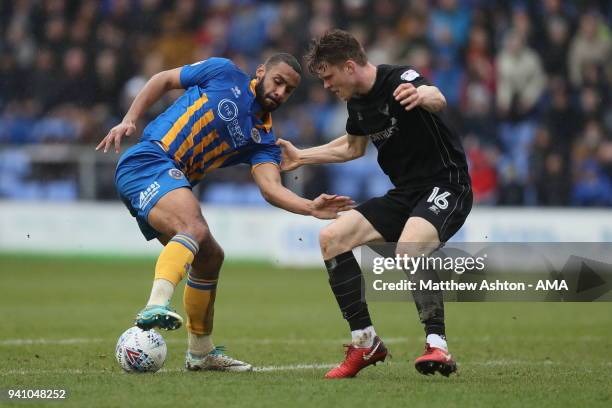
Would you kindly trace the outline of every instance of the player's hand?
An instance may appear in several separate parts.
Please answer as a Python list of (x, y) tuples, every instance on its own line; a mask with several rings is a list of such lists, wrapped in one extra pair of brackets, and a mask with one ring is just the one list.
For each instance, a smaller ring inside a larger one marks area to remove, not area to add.
[(312, 210), (311, 215), (320, 219), (334, 219), (338, 217), (338, 212), (347, 211), (354, 207), (355, 203), (350, 197), (326, 194), (322, 194), (312, 202)]
[(422, 99), (418, 91), (414, 85), (410, 83), (401, 83), (395, 90), (393, 94), (394, 98), (403, 106), (406, 111), (409, 111), (420, 105), (422, 103)]
[(291, 142), (279, 138), (276, 142), (276, 145), (280, 146), (282, 150), (282, 158), (280, 167), (282, 171), (290, 171), (295, 169), (301, 166), (300, 159), (300, 150), (295, 147)]
[(103, 152), (106, 153), (113, 144), (116, 151), (114, 152), (119, 153), (121, 140), (124, 136), (130, 136), (136, 131), (136, 127), (134, 122), (128, 121), (124, 121), (111, 129), (109, 132), (96, 148), (97, 151), (104, 146)]

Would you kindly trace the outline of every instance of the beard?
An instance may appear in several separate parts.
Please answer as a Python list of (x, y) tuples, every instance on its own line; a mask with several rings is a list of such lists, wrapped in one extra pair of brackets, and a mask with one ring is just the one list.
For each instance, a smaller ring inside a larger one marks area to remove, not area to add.
[(255, 88), (255, 94), (256, 100), (259, 104), (264, 112), (272, 112), (278, 108), (280, 104), (265, 95), (264, 84), (266, 78), (264, 74), (264, 76), (257, 84)]

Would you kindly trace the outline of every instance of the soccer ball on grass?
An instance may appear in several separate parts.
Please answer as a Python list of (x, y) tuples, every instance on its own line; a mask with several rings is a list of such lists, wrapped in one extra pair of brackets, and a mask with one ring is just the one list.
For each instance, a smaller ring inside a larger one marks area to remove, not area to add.
[(162, 368), (166, 357), (167, 349), (166, 343), (161, 335), (153, 329), (145, 331), (135, 326), (125, 331), (119, 338), (116, 347), (116, 358), (120, 366), (127, 372), (134, 373), (155, 372)]

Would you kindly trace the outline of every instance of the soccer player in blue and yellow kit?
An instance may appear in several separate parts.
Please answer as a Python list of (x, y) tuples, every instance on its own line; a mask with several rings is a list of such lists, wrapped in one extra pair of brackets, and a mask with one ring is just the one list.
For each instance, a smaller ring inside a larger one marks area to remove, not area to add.
[(136, 316), (136, 324), (145, 330), (151, 328), (178, 329), (183, 319), (169, 307), (175, 287), (187, 274), (187, 282), (184, 292), (184, 307), (187, 315), (188, 343), (186, 367), (191, 370), (249, 371), (252, 365), (229, 357), (213, 344), (211, 337), (217, 280), (224, 257), (223, 251), (212, 235), (204, 218), (198, 201), (190, 189), (216, 168), (244, 163), (250, 165), (253, 178), (267, 202), (292, 212), (324, 219), (334, 218), (353, 204), (348, 197), (323, 194), (313, 201), (301, 198), (282, 186), (280, 175), (281, 152), (272, 129), (271, 113), (286, 101), (301, 81), (301, 66), (290, 54), (278, 53), (258, 67), (253, 80), (228, 59), (214, 58), (155, 74), (137, 96), (121, 123), (113, 128), (97, 147), (107, 152), (112, 145), (118, 154), (122, 137), (132, 135), (136, 129), (135, 122), (170, 89), (186, 89), (185, 93), (145, 128), (139, 143), (127, 150), (119, 160), (115, 178), (118, 191), (147, 240), (157, 238), (164, 246), (156, 264), (153, 286), (147, 306)]

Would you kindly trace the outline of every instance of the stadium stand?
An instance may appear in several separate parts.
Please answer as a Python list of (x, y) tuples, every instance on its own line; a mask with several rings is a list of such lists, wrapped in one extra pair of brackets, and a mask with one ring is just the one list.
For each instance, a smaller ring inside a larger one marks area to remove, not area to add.
[[(334, 1), (166, 0), (17, 0), (0, 5), (0, 198), (41, 200), (116, 199), (112, 184), (113, 162), (88, 153), (111, 126), (117, 123), (144, 82), (155, 72), (214, 56), (228, 56), (249, 72), (270, 52), (280, 50), (302, 56), (310, 38), (333, 26), (348, 29), (362, 40), (373, 63), (412, 64), (445, 92), (453, 121), (461, 129), (471, 168), (477, 205), (612, 206), (612, 106), (609, 94), (612, 77), (612, 12), (609, 1), (544, 0), (540, 1), (427, 0), (338, 0)], [(273, 115), (277, 134), (301, 146), (321, 143), (344, 133), (345, 109), (311, 77), (306, 77), (291, 101)], [(372, 158), (348, 165), (305, 169), (285, 180), (293, 189), (310, 196), (326, 190), (351, 194), (357, 201), (385, 190), (386, 181)], [(249, 183), (249, 172), (228, 169), (204, 181), (200, 193), (206, 202), (264, 205)], [(161, 111), (177, 94), (173, 94), (152, 109), (150, 118)], [(368, 174), (369, 183), (353, 183), (353, 173)], [(58, 153), (57, 144), (71, 147)]]

